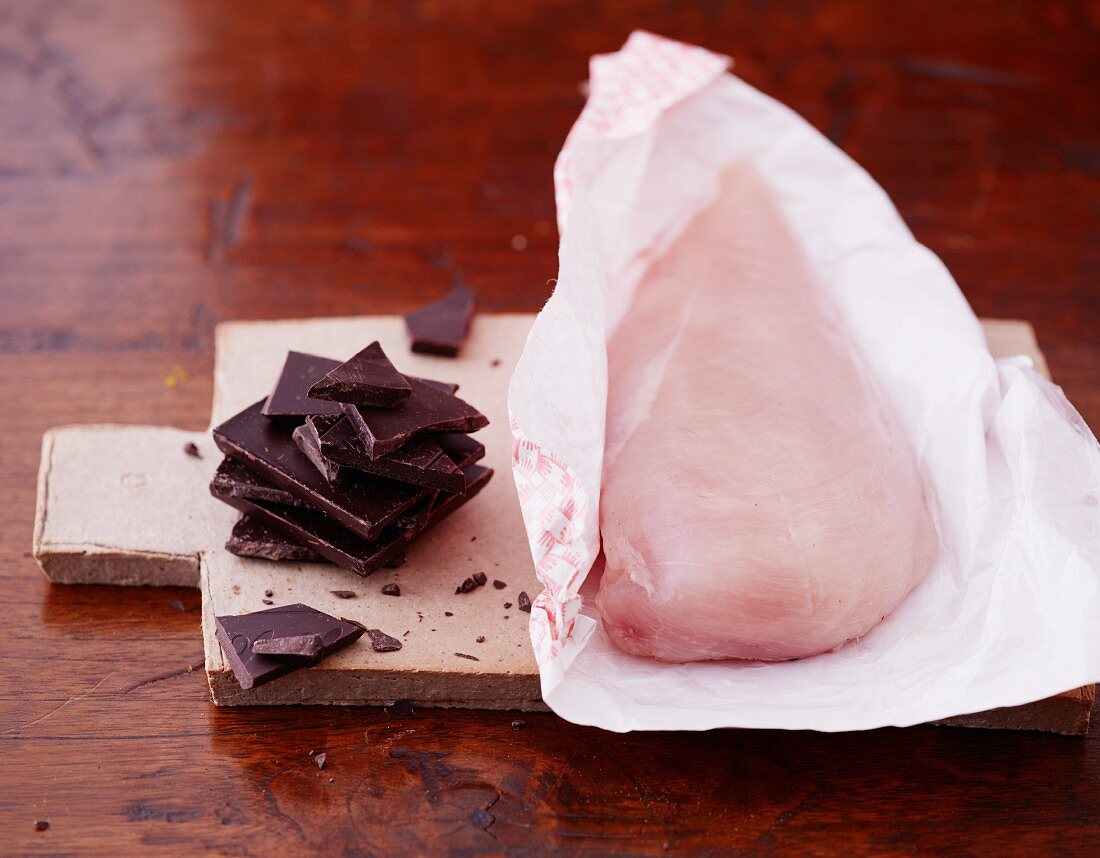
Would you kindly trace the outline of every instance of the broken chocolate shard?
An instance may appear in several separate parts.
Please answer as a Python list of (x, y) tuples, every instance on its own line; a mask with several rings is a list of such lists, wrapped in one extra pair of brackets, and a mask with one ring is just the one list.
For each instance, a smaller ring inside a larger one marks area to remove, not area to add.
[(303, 604), (294, 604), (243, 615), (215, 617), (215, 632), (232, 670), (242, 688), (247, 690), (297, 669), (300, 665), (253, 652), (255, 641), (267, 638), (286, 637), (315, 634), (322, 638), (322, 658), (352, 643), (365, 632), (361, 627), (341, 620)]
[(38, 832), (43, 832), (48, 830), (50, 826), (49, 822), (45, 820), (36, 820), (34, 824), (34, 830)]
[(385, 633), (378, 629), (368, 629), (367, 634), (371, 640), (372, 649), (377, 652), (391, 652), (400, 650), (403, 646), (399, 640)]
[(272, 599), (264, 598), (262, 599), (261, 600), (262, 604), (267, 605), (273, 605), (274, 603)]
[(399, 586), (395, 583), (387, 583), (381, 589), (381, 594), (388, 596), (399, 597), (401, 593)]
[(483, 572), (476, 572), (471, 576), (475, 582), (479, 586), (484, 586), (487, 582), (487, 575)]
[(518, 599), (518, 609), (523, 612), (530, 613), (532, 604), (530, 598), (526, 592), (520, 592)]
[[(460, 465), (456, 463), (435, 437), (428, 435), (415, 438), (388, 455), (373, 459), (365, 452), (361, 438), (349, 419), (345, 417), (318, 436), (318, 452), (329, 462), (408, 483), (450, 492), (461, 492), (466, 488)], [(482, 445), (475, 441), (465, 447), (472, 452)], [(452, 448), (461, 446), (456, 442), (447, 438), (448, 446)], [(306, 425), (313, 421), (309, 418)]]
[(193, 442), (188, 442), (184, 445), (183, 449), (186, 455), (201, 459), (202, 457), (201, 453), (197, 445)]
[(410, 539), (441, 521), (477, 494), (492, 478), (493, 470), (472, 464), (466, 471), (467, 490), (465, 495), (443, 495), (429, 510), (421, 530), (411, 532), (393, 525), (387, 528), (377, 540), (371, 541), (341, 526), (326, 515), (313, 509), (283, 506), (219, 493), (212, 484), (212, 493), (221, 500), (250, 515), (266, 526), (306, 546), (323, 557), (363, 577), (404, 555)]
[(272, 595), (274, 595), (272, 590), (267, 588), (264, 592), (264, 596), (269, 598), (274, 596)]
[(309, 398), (308, 393), (311, 386), (327, 373), (339, 366), (341, 362), (318, 356), (290, 351), (274, 388), (262, 405), (263, 416), (273, 419), (298, 421), (308, 415), (327, 414), (337, 414), (341, 412), (340, 404), (329, 400)]
[(475, 308), (475, 291), (468, 287), (458, 287), (443, 298), (404, 316), (412, 352), (451, 357), (457, 355), (466, 338)]
[(478, 586), (477, 582), (471, 577), (466, 577), (458, 586), (455, 591), (455, 595), (468, 593), (476, 589)]
[(311, 398), (375, 407), (393, 407), (412, 394), (412, 388), (407, 379), (399, 373), (386, 356), (379, 343), (375, 341), (348, 360), (331, 370), (309, 388), (307, 395)]
[(481, 644), (479, 643), (484, 643), (486, 639), (484, 635), (481, 635), (476, 638), (475, 642)]
[(240, 460), (257, 476), (294, 495), (305, 505), (322, 512), (342, 525), (370, 540), (378, 538), (385, 526), (412, 505), (429, 497), (431, 490), (361, 473), (332, 486), (291, 439), (291, 429), (263, 418), (259, 401), (213, 429), (214, 441), (226, 455)]
[(311, 662), (318, 659), (323, 649), (323, 642), (321, 636), (317, 634), (304, 634), (284, 637), (270, 638), (262, 638), (254, 641), (252, 647), (253, 653), (274, 658), (281, 658)]
[(452, 617), (454, 616), (453, 612), (449, 611), (445, 611), (444, 614), (447, 617)]
[(495, 578), (493, 582), (493, 587), (498, 590), (506, 588), (507, 584), (501, 580)]
[(245, 498), (292, 506), (299, 506), (303, 503), (297, 496), (259, 477), (240, 461), (227, 457), (220, 463), (213, 476), (210, 488), (213, 494)]
[(233, 528), (230, 538), (225, 544), (226, 550), (238, 556), (277, 561), (316, 562), (328, 562), (306, 546), (266, 526), (251, 515), (242, 514)]
[(347, 590), (333, 590), (329, 592), (338, 598), (345, 599), (356, 598), (357, 594), (353, 591)]
[(370, 459), (377, 459), (400, 448), (415, 436), (427, 432), (471, 432), (488, 425), (488, 419), (475, 408), (461, 399), (415, 379), (410, 379), (414, 394), (394, 408), (382, 409), (343, 404), (343, 409), (361, 441), (363, 450)]
[(474, 661), (481, 661), (478, 657), (468, 654), (459, 652), (455, 652), (454, 655), (461, 658)]
[(300, 450), (330, 485), (335, 484), (339, 479), (341, 470), (339, 465), (325, 457), (320, 448), (320, 442), (313, 425), (307, 419), (307, 422), (295, 428), (292, 433), (292, 438)]
[(509, 609), (513, 606), (511, 602), (507, 602), (503, 603), (503, 609)]

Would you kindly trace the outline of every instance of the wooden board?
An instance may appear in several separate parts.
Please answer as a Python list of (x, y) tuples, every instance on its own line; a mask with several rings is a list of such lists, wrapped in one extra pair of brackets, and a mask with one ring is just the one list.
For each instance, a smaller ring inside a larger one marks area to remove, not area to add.
[[(533, 315), (480, 315), (461, 357), (455, 361), (410, 353), (402, 321), (398, 316), (229, 323), (217, 326), (212, 426), (263, 396), (272, 386), (288, 349), (345, 357), (376, 338), (403, 371), (458, 382), (463, 394), (493, 421), (478, 437), (487, 445), (486, 463), (498, 472), (485, 491), (410, 551), (408, 564), (397, 570), (382, 570), (366, 580), (328, 565), (275, 563), (239, 558), (221, 548), (236, 513), (210, 499), (205, 486), (219, 457), (209, 436), (158, 427), (68, 427), (48, 433), (44, 446), (34, 551), (48, 577), (57, 583), (186, 584), (201, 585), (206, 668), (213, 700), (220, 705), (299, 704), (385, 705), (404, 698), (422, 706), (542, 710), (538, 673), (529, 645), (526, 616), (513, 607), (519, 590), (537, 591), (511, 479), (506, 384), (524, 343)], [(320, 665), (246, 692), (236, 683), (213, 633), (213, 616), (263, 609), (266, 590), (277, 604), (300, 601), (381, 629), (405, 641), (399, 653), (376, 654), (367, 646), (351, 647)], [(1095, 689), (1089, 686), (1026, 705), (944, 719), (943, 725), (1038, 730), (1075, 734), (1087, 731)], [(1024, 354), (1047, 372), (1030, 324), (990, 319), (982, 324), (994, 356)], [(508, 582), (504, 591), (488, 587), (460, 596), (453, 594), (456, 584), (476, 570)], [(399, 582), (401, 598), (381, 596), (382, 583)], [(201, 461), (182, 453), (187, 439), (200, 444)], [(344, 601), (331, 594), (334, 589), (353, 589), (358, 598)]]

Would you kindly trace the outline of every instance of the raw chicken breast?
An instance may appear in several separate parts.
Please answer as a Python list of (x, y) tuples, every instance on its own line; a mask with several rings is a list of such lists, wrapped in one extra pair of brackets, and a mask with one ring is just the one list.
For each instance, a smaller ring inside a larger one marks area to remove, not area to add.
[(677, 243), (650, 268), (609, 346), (608, 440), (601, 504), (601, 525), (606, 564), (597, 599), (603, 625), (611, 639), (626, 652), (674, 662), (729, 658), (779, 660), (818, 654), (862, 635), (891, 612), (924, 577), (939, 546), (913, 456), (888, 404), (865, 371), (762, 179), (748, 165), (735, 165), (726, 173), (719, 198), (690, 224)]

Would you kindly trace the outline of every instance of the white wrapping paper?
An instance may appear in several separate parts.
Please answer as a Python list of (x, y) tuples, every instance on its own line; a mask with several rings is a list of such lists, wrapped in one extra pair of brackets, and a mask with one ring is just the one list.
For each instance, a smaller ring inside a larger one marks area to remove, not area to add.
[[(1100, 680), (1100, 447), (1059, 389), (1036, 374), (1024, 358), (994, 362), (987, 351), (979, 324), (942, 262), (913, 238), (884, 193), (864, 171), (793, 112), (726, 72), (728, 59), (639, 31), (616, 54), (592, 58), (589, 101), (569, 136), (554, 171), (562, 239), (557, 289), (535, 323), (510, 387), (514, 473), (539, 579), (546, 585), (532, 609), (531, 632), (546, 703), (567, 720), (613, 730), (757, 727), (840, 731), (904, 725), (1027, 702)], [(891, 616), (863, 638), (824, 655), (786, 663), (724, 662), (672, 665), (625, 655), (602, 635), (591, 596), (599, 547), (598, 517), (607, 389), (606, 344), (642, 271), (714, 196), (722, 167), (735, 159), (748, 159), (769, 184), (819, 277), (888, 392), (940, 506), (937, 522), (945, 546), (929, 576)]]

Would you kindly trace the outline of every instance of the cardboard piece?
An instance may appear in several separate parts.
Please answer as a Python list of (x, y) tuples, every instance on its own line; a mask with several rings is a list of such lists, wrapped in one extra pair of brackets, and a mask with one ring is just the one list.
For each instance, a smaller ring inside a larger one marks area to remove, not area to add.
[[(544, 710), (527, 630), (528, 616), (515, 609), (519, 591), (538, 592), (510, 471), (511, 442), (506, 409), (507, 382), (533, 319), (532, 315), (479, 315), (460, 359), (449, 359), (411, 353), (401, 316), (221, 324), (217, 327), (213, 426), (270, 391), (289, 348), (343, 359), (377, 338), (401, 372), (460, 383), (462, 396), (489, 416), (492, 424), (475, 436), (487, 446), (486, 462), (497, 474), (479, 497), (411, 547), (406, 565), (361, 579), (334, 566), (241, 559), (224, 550), (236, 513), (208, 496), (207, 484), (219, 459), (209, 436), (158, 427), (87, 426), (52, 429), (44, 438), (34, 553), (50, 580), (59, 583), (185, 584), (202, 586), (206, 666), (213, 699), (220, 705), (290, 704), (378, 705), (408, 698), (414, 705)], [(213, 616), (258, 611), (269, 588), (276, 604), (301, 602), (387, 632), (405, 644), (399, 652), (379, 653), (359, 643), (321, 663), (246, 692), (237, 684), (214, 636)], [(946, 725), (1038, 730), (1075, 734), (1086, 733), (1095, 692), (1091, 686), (1030, 704), (947, 719)], [(1043, 373), (1047, 369), (1029, 324), (1015, 321), (985, 321), (986, 337), (994, 356), (1029, 355)], [(458, 583), (477, 570), (508, 583), (503, 591), (486, 586), (464, 595), (453, 594)], [(205, 458), (199, 460), (182, 452), (186, 442), (195, 441)], [(382, 596), (382, 585), (399, 582), (401, 597)], [(357, 599), (339, 599), (331, 590), (353, 590)]]

